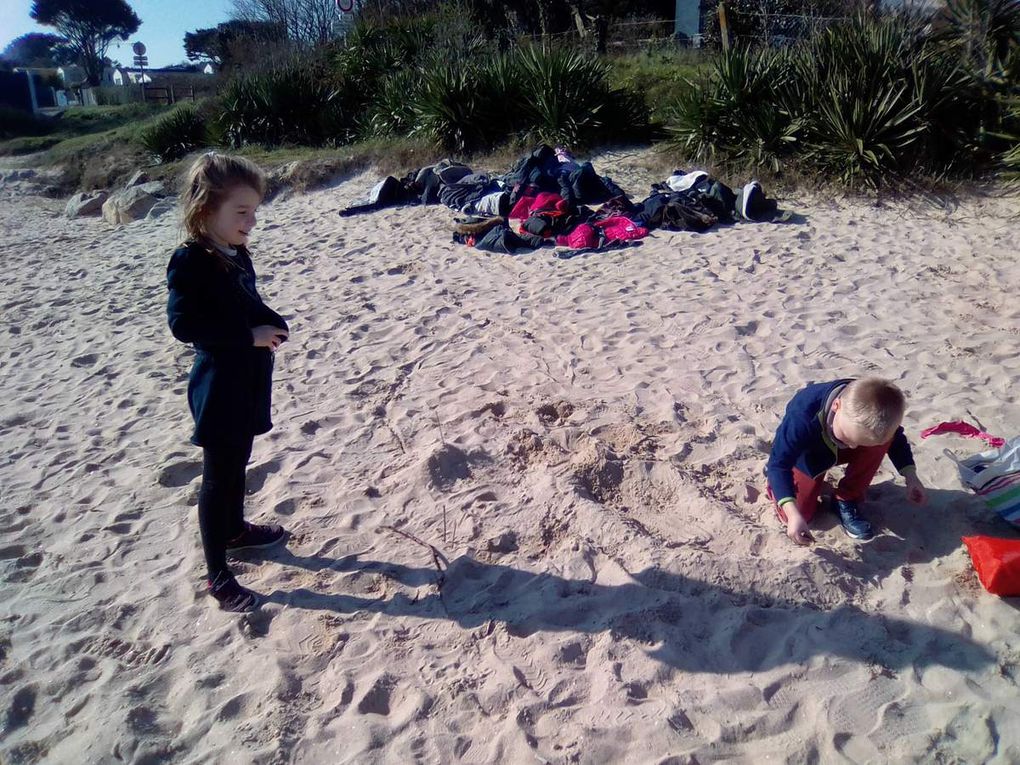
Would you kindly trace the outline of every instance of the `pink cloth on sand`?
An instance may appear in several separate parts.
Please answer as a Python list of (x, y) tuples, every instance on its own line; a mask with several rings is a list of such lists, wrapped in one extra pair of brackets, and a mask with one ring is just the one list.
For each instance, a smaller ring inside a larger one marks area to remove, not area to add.
[(598, 234), (590, 224), (584, 223), (579, 225), (566, 235), (561, 235), (556, 237), (556, 242), (558, 246), (567, 246), (574, 249), (591, 248), (598, 246), (599, 240)]
[(595, 226), (602, 229), (609, 241), (624, 241), (642, 238), (649, 235), (649, 229), (639, 225), (627, 218), (622, 216), (613, 216), (604, 220), (596, 222)]
[(991, 447), (998, 448), (1005, 444), (1005, 439), (991, 435), (966, 422), (960, 421), (953, 421), (949, 422), (943, 422), (935, 426), (928, 428), (921, 432), (921, 438), (947, 433), (954, 433), (970, 438), (975, 438), (983, 440)]
[(569, 211), (569, 204), (560, 195), (550, 192), (541, 192), (536, 197), (526, 196), (519, 199), (508, 216), (511, 219), (526, 219), (532, 215), (539, 213), (550, 215), (562, 215)]

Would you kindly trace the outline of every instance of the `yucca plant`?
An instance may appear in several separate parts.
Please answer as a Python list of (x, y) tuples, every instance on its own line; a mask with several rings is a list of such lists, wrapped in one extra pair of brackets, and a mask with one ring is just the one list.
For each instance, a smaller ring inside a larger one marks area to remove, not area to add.
[(322, 74), (304, 66), (291, 66), (286, 68), (252, 75), (233, 81), (226, 89), (221, 99), (223, 108), (218, 121), (225, 142), (235, 147), (251, 143), (274, 145), (289, 143), (313, 145), (335, 145), (348, 142), (353, 134), (354, 109), (345, 104), (341, 89)]
[(414, 130), (417, 117), (415, 105), (421, 91), (423, 75), (418, 69), (406, 69), (397, 71), (383, 80), (369, 110), (367, 130), (372, 135), (408, 135)]
[(666, 129), (673, 136), (673, 143), (687, 154), (703, 159), (722, 159), (780, 170), (783, 158), (793, 153), (802, 121), (784, 104), (783, 94), (790, 86), (791, 66), (786, 54), (770, 51), (752, 51), (736, 48), (722, 55), (716, 63), (711, 75), (681, 91), (669, 112)]
[(1005, 143), (1007, 148), (998, 156), (998, 161), (1001, 177), (1012, 183), (1020, 183), (1020, 95), (1010, 99), (1005, 119), (1006, 131), (997, 136)]
[(488, 55), (477, 62), (475, 79), (477, 91), (484, 100), (486, 112), (484, 119), (494, 128), (487, 132), (500, 136), (509, 136), (527, 129), (531, 124), (528, 111), (523, 107), (527, 100), (525, 89), (525, 77), (519, 53)]
[(1020, 4), (1014, 0), (949, 0), (946, 4), (948, 26), (942, 37), (943, 41), (955, 46), (960, 50), (963, 60), (977, 79), (994, 79), (1001, 73), (1004, 64), (1020, 44)]
[(846, 24), (826, 29), (795, 54), (794, 67), (796, 85), (788, 91), (785, 101), (788, 109), (797, 110), (803, 118), (806, 158), (817, 170), (848, 185), (876, 186), (885, 173), (900, 170), (911, 151), (921, 142), (924, 128), (920, 118), (922, 107), (913, 96), (911, 88), (914, 35), (904, 22), (877, 22), (862, 16)]
[(729, 109), (725, 99), (720, 97), (717, 85), (707, 77), (697, 82), (688, 81), (688, 87), (680, 90), (671, 107), (667, 109), (666, 128), (674, 146), (684, 155), (702, 160), (715, 161), (717, 156), (726, 154), (731, 148), (733, 143), (729, 128)]
[(144, 147), (161, 162), (167, 162), (177, 160), (194, 150), (210, 144), (210, 135), (205, 122), (195, 106), (189, 104), (178, 106), (141, 133), (141, 141)]
[(842, 74), (829, 80), (830, 92), (816, 103), (807, 145), (807, 158), (819, 169), (848, 186), (862, 184), (873, 187), (878, 186), (884, 175), (902, 169), (925, 129), (918, 119), (922, 107), (912, 100), (905, 85), (892, 83), (877, 89), (858, 88), (859, 83)]
[(416, 122), (411, 134), (424, 136), (442, 147), (461, 151), (478, 147), (486, 143), (487, 133), (476, 87), (475, 73), (470, 65), (440, 64), (425, 72), (415, 104)]
[(608, 84), (609, 70), (607, 65), (592, 57), (567, 49), (527, 48), (517, 54), (521, 69), (524, 108), (529, 115), (533, 131), (542, 140), (555, 143), (575, 144), (582, 143), (594, 133), (600, 132), (606, 120), (604, 111), (607, 107), (610, 88)]

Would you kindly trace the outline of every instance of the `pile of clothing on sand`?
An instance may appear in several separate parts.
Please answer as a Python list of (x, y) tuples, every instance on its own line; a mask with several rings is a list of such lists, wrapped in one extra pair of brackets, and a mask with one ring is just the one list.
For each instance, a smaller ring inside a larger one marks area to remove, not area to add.
[(590, 162), (577, 162), (568, 150), (542, 145), (521, 159), (505, 174), (496, 176), (474, 172), (467, 166), (447, 159), (411, 172), (402, 178), (387, 177), (372, 188), (368, 198), (340, 211), (342, 217), (394, 206), (442, 204), (467, 217), (456, 217), (452, 239), (483, 251), (516, 254), (547, 246), (567, 248), (567, 256), (628, 246), (659, 228), (675, 231), (704, 231), (720, 223), (777, 220), (781, 215), (774, 200), (768, 198), (756, 180), (734, 190), (702, 171), (675, 171), (665, 182), (653, 184), (650, 195), (636, 203), (609, 177), (598, 175)]

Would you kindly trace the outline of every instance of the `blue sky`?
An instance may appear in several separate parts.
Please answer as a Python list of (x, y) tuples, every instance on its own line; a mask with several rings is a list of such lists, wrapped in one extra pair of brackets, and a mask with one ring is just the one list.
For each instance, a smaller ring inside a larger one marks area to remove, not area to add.
[[(157, 67), (178, 63), (186, 59), (183, 47), (184, 32), (212, 26), (229, 19), (230, 0), (126, 0), (143, 23), (138, 30), (127, 42), (115, 41), (110, 45), (108, 56), (130, 66), (132, 57), (131, 44), (141, 40), (146, 46), (150, 66)], [(29, 16), (33, 0), (0, 0), (0, 51), (15, 37), (30, 32), (56, 32), (51, 28), (38, 26)]]

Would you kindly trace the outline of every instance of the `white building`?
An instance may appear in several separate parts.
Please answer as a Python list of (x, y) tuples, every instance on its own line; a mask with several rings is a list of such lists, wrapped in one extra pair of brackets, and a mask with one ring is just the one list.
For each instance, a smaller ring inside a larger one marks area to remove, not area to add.
[(113, 71), (112, 80), (113, 85), (121, 86), (145, 83), (151, 83), (152, 79), (149, 72), (145, 71), (122, 68), (118, 68)]

